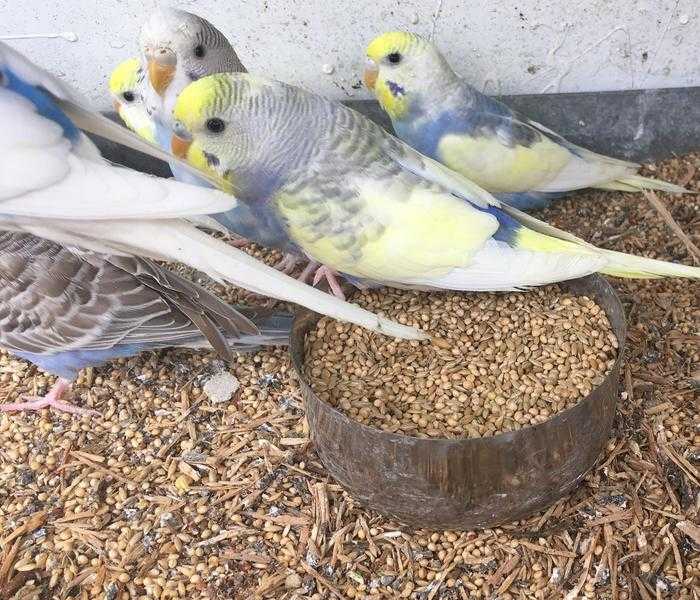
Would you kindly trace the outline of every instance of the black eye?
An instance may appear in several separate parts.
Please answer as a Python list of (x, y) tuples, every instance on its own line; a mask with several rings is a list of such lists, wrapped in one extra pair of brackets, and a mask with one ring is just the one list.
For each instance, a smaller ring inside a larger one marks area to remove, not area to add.
[(131, 91), (127, 91), (122, 94), (125, 101), (130, 103), (134, 101), (135, 100), (135, 96), (133, 92)]
[(199, 58), (203, 58), (206, 54), (206, 50), (204, 46), (200, 44), (201, 45), (197, 45), (194, 49), (194, 53), (195, 57)]
[(221, 119), (217, 118), (211, 118), (206, 121), (206, 127), (210, 132), (215, 133), (220, 133), (224, 131), (225, 127), (225, 123)]
[(387, 59), (390, 63), (394, 64), (398, 64), (401, 61), (402, 57), (400, 53), (398, 52), (394, 52), (387, 55)]

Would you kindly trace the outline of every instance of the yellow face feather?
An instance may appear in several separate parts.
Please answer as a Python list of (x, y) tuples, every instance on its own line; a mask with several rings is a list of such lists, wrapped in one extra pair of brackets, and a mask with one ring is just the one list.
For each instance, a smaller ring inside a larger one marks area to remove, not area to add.
[(231, 83), (225, 74), (214, 74), (200, 79), (188, 85), (180, 94), (174, 106), (173, 115), (175, 119), (191, 133), (198, 131), (206, 119), (213, 115), (226, 109), (230, 101), (232, 93)]
[(108, 85), (113, 98), (115, 108), (126, 126), (137, 134), (151, 143), (155, 143), (155, 124), (148, 114), (142, 100), (139, 89), (141, 72), (141, 64), (139, 59), (134, 58), (124, 61), (112, 71)]
[(410, 97), (407, 93), (407, 87), (416, 75), (410, 65), (402, 64), (401, 60), (421, 52), (428, 46), (426, 41), (416, 34), (398, 31), (381, 34), (370, 43), (366, 50), (368, 64), (365, 74), (365, 82), (368, 87), (373, 90), (382, 107), (392, 119), (399, 119), (406, 115), (410, 107)]
[(378, 63), (385, 59), (389, 54), (396, 53), (407, 54), (411, 52), (414, 48), (418, 48), (424, 44), (424, 40), (415, 34), (399, 31), (394, 31), (385, 33), (373, 39), (367, 47), (366, 54), (368, 58)]
[(112, 94), (116, 96), (122, 96), (124, 92), (133, 91), (137, 89), (139, 80), (140, 62), (138, 58), (131, 58), (120, 63), (112, 72), (109, 81), (109, 89)]

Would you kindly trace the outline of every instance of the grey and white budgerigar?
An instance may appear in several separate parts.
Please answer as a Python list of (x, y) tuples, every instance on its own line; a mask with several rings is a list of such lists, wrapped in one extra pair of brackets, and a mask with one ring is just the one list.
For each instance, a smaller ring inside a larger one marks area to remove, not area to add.
[(570, 142), (560, 135), (516, 112), (506, 105), (480, 92), (457, 74), (433, 43), (414, 33), (395, 31), (380, 35), (369, 44), (366, 51), (367, 61), (364, 80), (390, 118), (397, 136), (417, 150), (465, 176), (512, 206), (525, 210), (546, 206), (553, 199), (571, 191), (590, 187), (607, 190), (636, 191), (651, 189), (680, 193), (688, 191), (678, 185), (638, 175), (640, 165), (595, 153)]
[(89, 252), (81, 252), (26, 233), (0, 231), (0, 346), (59, 378), (46, 396), (16, 403), (0, 404), (0, 412), (35, 410), (47, 407), (78, 414), (95, 413), (63, 401), (62, 396), (81, 369), (102, 364), (113, 359), (133, 356), (144, 351), (168, 348), (214, 348), (222, 359), (231, 360), (234, 352), (254, 350), (262, 346), (288, 343), (293, 316), (284, 312), (252, 307), (229, 306), (202, 288), (147, 259), (129, 256), (112, 256)]

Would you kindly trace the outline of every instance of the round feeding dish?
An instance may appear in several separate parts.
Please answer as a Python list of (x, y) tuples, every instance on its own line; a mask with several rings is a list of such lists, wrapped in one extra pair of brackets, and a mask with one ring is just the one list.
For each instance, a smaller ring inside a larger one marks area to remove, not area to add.
[(571, 490), (592, 466), (604, 447), (610, 434), (618, 392), (618, 377), (626, 333), (624, 313), (618, 297), (607, 281), (596, 275), (559, 284), (563, 291), (592, 298), (606, 313), (618, 342), (617, 359), (601, 383), (575, 405), (536, 425), (490, 437), (446, 439), (414, 437), (387, 432), (358, 423), (317, 397), (304, 374), (305, 336), (321, 317), (303, 309), (297, 315), (292, 333), (290, 351), (305, 401), (312, 441), (326, 469), (351, 495), (365, 506), (412, 526), (429, 528), (470, 529), (491, 527), (525, 517), (548, 506)]

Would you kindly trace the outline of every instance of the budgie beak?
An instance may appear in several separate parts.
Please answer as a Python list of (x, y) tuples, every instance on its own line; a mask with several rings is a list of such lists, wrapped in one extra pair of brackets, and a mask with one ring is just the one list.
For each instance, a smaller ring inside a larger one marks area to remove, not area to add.
[(163, 96), (175, 75), (176, 65), (176, 59), (175, 55), (171, 50), (161, 49), (147, 56), (148, 75), (150, 83), (154, 90), (161, 96)]
[(368, 59), (366, 63), (363, 78), (365, 86), (370, 90), (374, 89), (378, 77), (379, 69), (377, 64), (373, 59)]
[(187, 160), (188, 152), (192, 143), (192, 140), (185, 139), (177, 135), (173, 135), (171, 141), (171, 147), (172, 153), (180, 159)]

